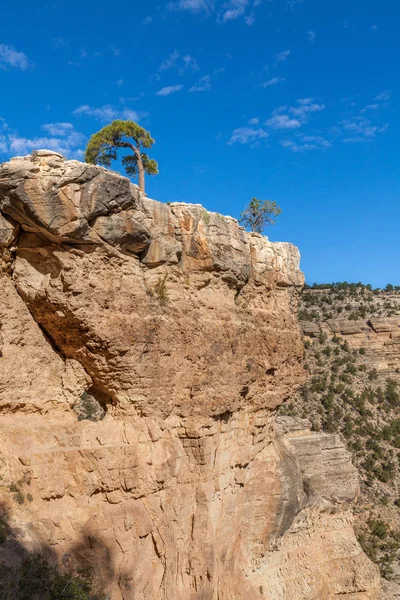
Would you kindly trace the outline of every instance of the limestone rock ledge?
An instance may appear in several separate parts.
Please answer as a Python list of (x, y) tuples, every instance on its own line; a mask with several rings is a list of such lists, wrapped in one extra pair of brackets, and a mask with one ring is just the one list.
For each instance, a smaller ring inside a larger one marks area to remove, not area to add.
[[(31, 156), (16, 158), (0, 166), (0, 463), (2, 510), (8, 514), (11, 530), (0, 551), (0, 560), (18, 560), (17, 547), (30, 551), (49, 546), (63, 565), (92, 565), (113, 600), (334, 600), (375, 600), (379, 594), (378, 572), (362, 552), (353, 534), (351, 506), (358, 493), (357, 474), (346, 451), (335, 436), (311, 433), (305, 421), (276, 420), (275, 409), (305, 379), (301, 364), (303, 349), (296, 316), (297, 290), (303, 282), (297, 249), (290, 244), (272, 243), (260, 235), (246, 233), (234, 219), (206, 211), (202, 206), (173, 203), (169, 206), (147, 199), (125, 178), (101, 168), (63, 159), (53, 152), (40, 151)], [(86, 398), (92, 398), (101, 408), (79, 421)], [(8, 486), (17, 481), (26, 502), (18, 504)]]

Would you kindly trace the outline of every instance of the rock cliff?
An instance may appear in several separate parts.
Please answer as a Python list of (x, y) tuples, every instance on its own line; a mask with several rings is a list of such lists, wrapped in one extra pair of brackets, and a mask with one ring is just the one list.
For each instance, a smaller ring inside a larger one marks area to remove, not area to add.
[(0, 165), (0, 473), (3, 518), (7, 514), (9, 532), (0, 547), (0, 559), (18, 561), (17, 547), (33, 552), (49, 546), (65, 569), (92, 565), (101, 584), (115, 600), (334, 600), (375, 600), (380, 592), (377, 570), (362, 551), (352, 529), (352, 504), (359, 494), (357, 472), (338, 436), (311, 432), (306, 420), (276, 417), (276, 409), (305, 379), (301, 363), (303, 347), (297, 321), (297, 291), (303, 284), (297, 249), (290, 244), (269, 242), (265, 237), (245, 232), (234, 219), (206, 211), (202, 206), (174, 203), (167, 205), (144, 198), (128, 180), (102, 168), (66, 160), (53, 152), (43, 151)]

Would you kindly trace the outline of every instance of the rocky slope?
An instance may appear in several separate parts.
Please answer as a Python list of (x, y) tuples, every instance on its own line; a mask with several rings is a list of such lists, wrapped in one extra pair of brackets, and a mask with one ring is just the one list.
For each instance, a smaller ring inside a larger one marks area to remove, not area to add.
[(1, 258), (0, 315), (0, 453), (1, 498), (0, 559), (17, 569), (23, 554), (49, 551), (64, 569), (94, 566), (96, 579), (113, 600), (257, 600), (374, 600), (379, 594), (379, 574), (360, 547), (353, 530), (352, 506), (359, 493), (358, 475), (338, 435), (312, 432), (305, 420), (276, 416), (276, 409), (306, 379), (302, 365), (303, 346), (297, 322), (297, 292), (303, 284), (297, 248), (245, 232), (234, 219), (205, 211), (200, 205), (172, 204), (167, 206), (140, 196), (136, 186), (114, 173), (43, 151), (0, 165), (0, 254)]
[[(380, 567), (383, 576), (400, 584), (400, 519), (399, 515), (400, 491), (400, 292), (389, 285), (387, 291), (374, 290), (362, 285), (335, 284), (324, 289), (306, 289), (302, 292), (299, 312), (306, 349), (306, 367), (310, 373), (310, 378), (297, 395), (281, 407), (281, 413), (295, 417), (307, 416), (312, 422), (313, 430), (338, 433), (346, 444), (361, 475), (361, 493), (356, 509), (356, 531), (365, 550)], [(400, 587), (385, 583), (384, 600), (400, 597)]]

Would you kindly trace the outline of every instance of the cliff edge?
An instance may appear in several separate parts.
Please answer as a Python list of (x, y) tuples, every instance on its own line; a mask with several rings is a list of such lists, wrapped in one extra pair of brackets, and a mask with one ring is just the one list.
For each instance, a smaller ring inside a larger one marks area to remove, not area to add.
[(306, 420), (276, 417), (276, 408), (294, 393), (305, 377), (301, 362), (304, 350), (297, 321), (297, 291), (303, 284), (298, 251), (292, 244), (272, 243), (259, 234), (245, 232), (234, 219), (206, 211), (202, 206), (177, 203), (167, 205), (145, 198), (129, 180), (100, 167), (65, 160), (60, 155), (43, 150), (26, 157), (18, 157), (0, 166), (0, 452), (1, 504), (11, 529), (0, 547), (0, 560), (19, 561), (16, 547), (33, 552), (49, 546), (64, 567), (93, 566), (101, 584), (115, 600), (334, 600), (375, 600), (379, 593), (379, 574), (358, 545), (352, 527), (352, 504), (359, 492), (357, 473), (337, 435), (311, 433)]

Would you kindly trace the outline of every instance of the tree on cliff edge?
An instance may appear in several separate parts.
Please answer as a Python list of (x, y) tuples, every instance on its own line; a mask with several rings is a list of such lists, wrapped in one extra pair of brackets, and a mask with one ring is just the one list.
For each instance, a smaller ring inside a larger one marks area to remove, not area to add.
[(275, 224), (276, 218), (282, 211), (275, 201), (267, 200), (263, 201), (253, 197), (251, 201), (241, 214), (239, 221), (244, 227), (249, 228), (254, 232), (262, 233), (265, 227), (266, 226)]
[(143, 148), (149, 148), (153, 145), (154, 141), (149, 132), (133, 121), (116, 120), (93, 135), (90, 139), (85, 152), (85, 162), (93, 164), (99, 164), (109, 168), (112, 160), (116, 160), (118, 148), (124, 148), (133, 152), (123, 156), (122, 161), (126, 171), (129, 176), (138, 176), (138, 183), (141, 191), (145, 192), (145, 173), (152, 175), (158, 174), (158, 165), (156, 161), (150, 158), (147, 154), (142, 151)]

